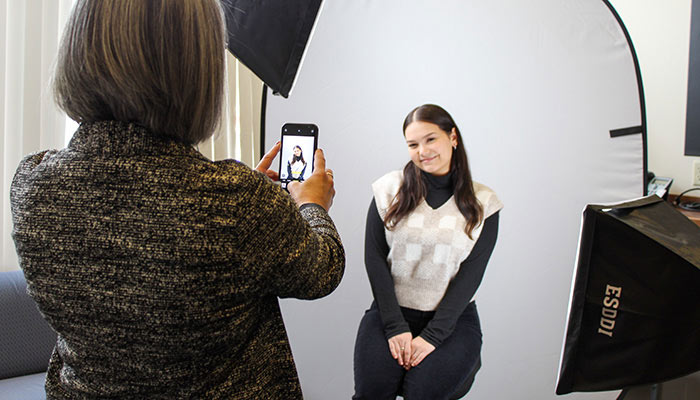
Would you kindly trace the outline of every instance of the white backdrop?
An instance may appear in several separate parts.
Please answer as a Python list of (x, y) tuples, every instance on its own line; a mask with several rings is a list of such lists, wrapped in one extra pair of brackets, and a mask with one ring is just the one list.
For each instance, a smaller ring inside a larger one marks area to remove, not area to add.
[[(319, 125), (319, 146), (325, 150), (329, 168), (334, 169), (337, 194), (331, 212), (347, 251), (347, 271), (339, 288), (325, 299), (310, 302), (282, 300), (283, 312), (306, 399), (349, 399), (353, 391), (352, 354), (358, 322), (372, 299), (363, 261), (365, 215), (371, 199), (370, 182), (389, 171), (402, 168), (408, 159), (401, 129), (403, 118), (413, 107), (425, 103), (437, 103), (452, 113), (464, 137), (474, 179), (492, 187), (503, 201), (499, 239), (477, 297), (484, 337), (483, 366), (468, 397), (472, 399), (553, 399), (582, 210), (587, 203), (612, 202), (642, 196), (644, 142), (641, 134), (610, 139), (609, 130), (642, 125), (638, 85), (631, 50), (614, 15), (601, 0), (442, 0), (392, 0), (374, 1), (326, 0), (295, 87), (289, 99), (268, 95), (266, 107), (266, 149), (278, 140), (280, 127), (287, 122), (311, 122)], [(566, 398), (615, 398), (617, 393), (573, 394)]]

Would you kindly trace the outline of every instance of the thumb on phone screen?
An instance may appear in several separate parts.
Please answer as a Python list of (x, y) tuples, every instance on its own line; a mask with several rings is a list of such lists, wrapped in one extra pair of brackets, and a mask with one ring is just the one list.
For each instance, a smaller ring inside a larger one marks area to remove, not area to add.
[(301, 183), (293, 182), (288, 185), (288, 191), (299, 207), (303, 204), (312, 203), (318, 204), (328, 211), (332, 204), (335, 193), (333, 175), (332, 170), (327, 170), (325, 157), (322, 149), (317, 149), (315, 153), (314, 162), (314, 170), (309, 179)]

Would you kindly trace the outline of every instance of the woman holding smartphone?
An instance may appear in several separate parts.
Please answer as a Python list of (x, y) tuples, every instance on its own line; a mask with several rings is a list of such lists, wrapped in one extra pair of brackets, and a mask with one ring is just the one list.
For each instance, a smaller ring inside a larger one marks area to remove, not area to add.
[(359, 326), (354, 355), (355, 385), (354, 399), (393, 399), (400, 393), (407, 399), (448, 399), (464, 386), (480, 360), (481, 332), (478, 314), (473, 298), (480, 283), (497, 238), (499, 211), (503, 206), (494, 192), (485, 185), (472, 181), (464, 144), (453, 118), (439, 106), (428, 104), (413, 109), (404, 120), (403, 129), (410, 159), (402, 171), (391, 171), (372, 184), (374, 196), (367, 215), (365, 247), (365, 263), (374, 298)]
[(30, 295), (58, 337), (48, 366), (45, 388), (49, 399), (302, 399), (302, 392), (277, 298), (315, 299), (331, 293), (341, 280), (345, 266), (344, 249), (328, 212), (334, 196), (334, 180), (320, 149), (315, 152), (313, 173), (303, 183), (292, 182), (288, 194), (272, 181), (278, 174), (268, 169), (282, 146), (278, 142), (254, 170), (235, 160), (210, 161), (195, 146), (213, 136), (223, 108), (225, 67), (225, 22), (219, 0), (76, 0), (61, 43), (54, 81), (55, 97), (60, 107), (80, 125), (67, 148), (30, 154), (21, 161), (11, 186), (11, 205), (14, 225), (13, 236)]

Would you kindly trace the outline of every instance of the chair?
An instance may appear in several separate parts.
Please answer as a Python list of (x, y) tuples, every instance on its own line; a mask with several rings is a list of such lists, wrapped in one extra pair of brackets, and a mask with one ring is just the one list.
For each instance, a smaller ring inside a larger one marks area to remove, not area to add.
[(56, 343), (56, 334), (42, 317), (35, 303), (27, 292), (27, 285), (21, 270), (5, 272), (0, 272), (0, 329), (0, 400), (21, 399), (25, 400), (42, 399), (46, 398), (44, 385), (46, 372), (51, 354)]

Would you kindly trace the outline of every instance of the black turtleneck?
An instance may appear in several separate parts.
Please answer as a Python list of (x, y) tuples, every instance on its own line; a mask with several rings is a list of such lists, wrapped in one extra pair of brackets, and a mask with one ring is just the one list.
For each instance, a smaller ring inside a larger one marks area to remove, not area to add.
[[(495, 246), (498, 230), (499, 213), (497, 212), (485, 220), (481, 233), (468, 257), (460, 265), (459, 271), (450, 283), (432, 319), (419, 335), (436, 347), (451, 334), (455, 327), (457, 320), (472, 299), (482, 280), (490, 256)], [(403, 316), (395, 294), (393, 280), (387, 262), (387, 257), (390, 250), (386, 240), (384, 226), (373, 198), (367, 214), (365, 245), (365, 264), (373, 294), (384, 325), (385, 336), (388, 339), (398, 334), (411, 331)], [(427, 188), (426, 202), (431, 208), (436, 209), (445, 203), (454, 193), (451, 173), (443, 176), (437, 176), (421, 171), (422, 178)]]
[(421, 177), (427, 188), (426, 202), (431, 208), (436, 209), (446, 202), (452, 195), (454, 193), (454, 189), (452, 179), (452, 173), (448, 173), (447, 175), (440, 176), (436, 176), (423, 171), (421, 171)]

